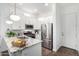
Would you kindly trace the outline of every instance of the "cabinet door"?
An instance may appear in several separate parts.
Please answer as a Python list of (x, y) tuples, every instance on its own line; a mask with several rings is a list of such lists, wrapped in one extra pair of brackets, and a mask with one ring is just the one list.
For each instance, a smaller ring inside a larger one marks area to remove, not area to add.
[(42, 49), (41, 51), (42, 47), (41, 49), (41, 43), (39, 43), (37, 44), (32, 46), (24, 49), (22, 52), (22, 56), (41, 56), (42, 54)]
[(25, 29), (25, 25), (24, 22), (20, 21), (16, 22), (12, 24), (12, 29)]
[(70, 48), (76, 49), (76, 15), (74, 14), (65, 14), (63, 17), (63, 32), (64, 36), (63, 41), (64, 42), (63, 45)]

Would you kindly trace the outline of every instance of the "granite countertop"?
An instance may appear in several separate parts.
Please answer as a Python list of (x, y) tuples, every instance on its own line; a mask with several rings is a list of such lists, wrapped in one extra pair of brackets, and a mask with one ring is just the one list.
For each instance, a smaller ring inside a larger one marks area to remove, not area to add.
[(18, 38), (17, 37), (13, 37), (9, 38), (5, 37), (7, 38), (4, 38), (6, 44), (8, 48), (10, 53), (12, 53), (16, 52), (20, 50), (22, 50), (26, 48), (26, 49), (29, 48), (34, 45), (42, 42), (43, 41), (39, 39), (35, 39), (28, 37), (29, 38), (24, 40), (27, 40), (27, 45), (21, 48), (17, 47), (15, 47), (10, 43), (14, 40)]

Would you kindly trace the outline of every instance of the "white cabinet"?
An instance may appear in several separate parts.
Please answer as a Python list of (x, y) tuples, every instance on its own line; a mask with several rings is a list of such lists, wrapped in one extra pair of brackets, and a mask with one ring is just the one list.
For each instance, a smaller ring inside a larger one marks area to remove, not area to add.
[(25, 56), (41, 56), (42, 54), (42, 49), (41, 51), (42, 47), (41, 49), (41, 43), (37, 44), (28, 48), (27, 48), (22, 51), (22, 55)]
[(3, 38), (1, 41), (0, 51), (4, 51), (9, 49), (8, 48)]
[(25, 26), (21, 25), (14, 25), (13, 24), (12, 29), (20, 29), (18, 30), (22, 29), (25, 29)]
[(16, 22), (12, 24), (12, 29), (25, 29), (25, 25), (24, 22), (20, 21)]
[(30, 24), (34, 26), (34, 29), (40, 29), (41, 25), (39, 22), (40, 21), (35, 20), (37, 19), (31, 18), (33, 19), (26, 18), (24, 19), (23, 19), (13, 23), (12, 25), (12, 29), (25, 29), (25, 24)]

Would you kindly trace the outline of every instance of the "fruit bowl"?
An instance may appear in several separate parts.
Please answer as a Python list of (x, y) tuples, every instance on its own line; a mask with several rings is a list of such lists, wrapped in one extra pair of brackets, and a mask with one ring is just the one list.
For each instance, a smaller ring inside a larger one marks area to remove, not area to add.
[(16, 47), (24, 47), (26, 45), (26, 41), (23, 39), (16, 39), (12, 41), (12, 45)]

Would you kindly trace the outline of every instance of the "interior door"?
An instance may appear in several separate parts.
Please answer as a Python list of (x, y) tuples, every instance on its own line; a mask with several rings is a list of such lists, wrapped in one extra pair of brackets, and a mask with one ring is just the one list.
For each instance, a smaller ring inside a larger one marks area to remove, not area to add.
[(63, 32), (64, 36), (63, 43), (64, 41), (63, 45), (70, 48), (76, 49), (76, 15), (74, 14), (65, 14), (63, 17)]

